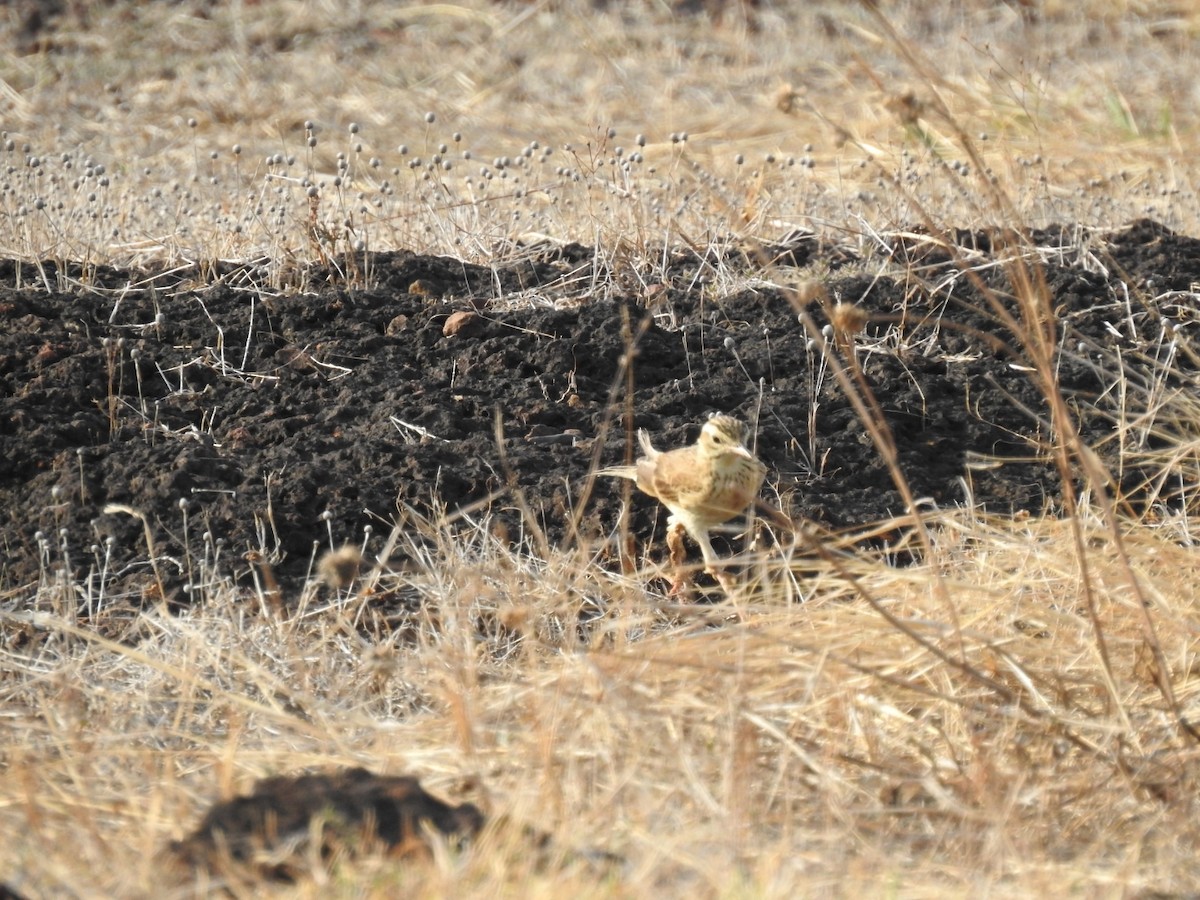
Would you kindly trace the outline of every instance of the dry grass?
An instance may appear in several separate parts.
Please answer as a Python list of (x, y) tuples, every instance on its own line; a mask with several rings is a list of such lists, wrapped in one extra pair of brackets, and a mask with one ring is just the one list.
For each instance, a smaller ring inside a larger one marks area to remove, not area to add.
[[(82, 586), (53, 582), (2, 600), (0, 870), (20, 890), (88, 896), (164, 895), (162, 848), (193, 825), (208, 802), (270, 774), (345, 763), (419, 775), (430, 789), (550, 831), (562, 855), (545, 861), (497, 834), (462, 856), (439, 852), (430, 866), (398, 867), (378, 858), (342, 862), (287, 893), (304, 895), (755, 896), (1131, 895), (1143, 891), (1188, 892), (1196, 882), (1196, 568), (1191, 500), (1173, 520), (1126, 519), (1107, 505), (1093, 458), (1065, 432), (1060, 459), (1091, 480), (1071, 520), (992, 520), (968, 508), (902, 524), (915, 565), (800, 546), (794, 555), (762, 561), (757, 584), (721, 607), (665, 607), (636, 579), (604, 574), (579, 547), (516, 556), (491, 540), (487, 523), (410, 523), (397, 535), (413, 564), (382, 575), (374, 594), (314, 587), (281, 616), (264, 593), (236, 593), (213, 581), (185, 614), (130, 610), (114, 597), (84, 625), (71, 617)], [(1051, 3), (1033, 25), (1002, 4), (965, 4), (934, 22), (919, 4), (891, 3), (882, 19), (853, 4), (763, 10), (757, 32), (736, 12), (718, 26), (647, 3), (598, 12), (575, 3), (394, 8), (376, 4), (155, 4), (134, 15), (123, 2), (89, 11), (93, 32), (66, 25), (55, 53), (3, 57), (0, 68), (8, 148), (0, 208), (0, 254), (25, 260), (72, 259), (93, 263), (264, 258), (263, 284), (282, 290), (293, 262), (397, 246), (482, 257), (529, 230), (593, 243), (615, 257), (663, 245), (813, 226), (864, 240), (887, 224), (1076, 221), (1107, 226), (1147, 212), (1193, 233), (1200, 224), (1189, 145), (1198, 124), (1178, 85), (1195, 83), (1193, 57), (1179, 58), (1200, 22), (1182, 6)], [(1177, 437), (1162, 453), (1164, 476), (1194, 469), (1196, 408), (1159, 360), (1128, 376), (1112, 415), (1133, 454), (1147, 433)], [(422, 600), (403, 628), (380, 627), (381, 604), (400, 595)], [(618, 853), (622, 864), (607, 869), (569, 849)], [(455, 168), (425, 167), (442, 142)], [(841, 376), (855, 392), (852, 356)]]
[[(775, 236), (798, 224), (868, 238), (871, 229), (919, 222), (918, 202), (941, 220), (961, 225), (997, 218), (979, 169), (1005, 186), (1016, 221), (1033, 226), (1052, 219), (1102, 226), (1148, 214), (1192, 232), (1200, 222), (1189, 144), (1198, 124), (1186, 87), (1196, 79), (1188, 42), (1200, 21), (1169, 3), (1052, 5), (1027, 21), (1015, 5), (967, 4), (930, 16), (921, 4), (891, 3), (884, 20), (858, 4), (786, 4), (748, 16), (731, 9), (717, 25), (704, 16), (672, 15), (664, 5), (628, 4), (600, 14), (586, 4), (542, 2), (513, 7), (477, 2), (463, 6), (311, 3), (88, 5), (85, 20), (68, 14), (48, 53), (6, 54), (0, 62), (0, 112), (9, 144), (0, 207), (0, 254), (106, 263), (266, 258), (274, 266), (336, 252), (397, 247), (489, 259), (498, 243), (533, 231), (626, 251), (735, 233)], [(980, 166), (963, 150), (962, 135), (974, 141)]]
[[(534, 869), (518, 847), (490, 847), (416, 871), (347, 863), (329, 876), (348, 891), (364, 879), (382, 893), (401, 883), (420, 893), (483, 896), (501, 890), (550, 893), (565, 875), (586, 892), (643, 895), (648, 892), (771, 895), (836, 892), (1027, 895), (1068, 883), (1086, 893), (1142, 889), (1180, 890), (1194, 877), (1196, 747), (1165, 708), (1130, 576), (1151, 592), (1153, 621), (1180, 705), (1195, 717), (1195, 555), (1145, 528), (1127, 533), (1131, 566), (1114, 563), (1106, 529), (1083, 515), (1099, 621), (1091, 622), (1066, 524), (1053, 521), (991, 521), (963, 513), (930, 520), (934, 552), (925, 564), (900, 569), (868, 559), (808, 563), (797, 602), (783, 605), (774, 593), (740, 598), (728, 606), (665, 609), (646, 596), (639, 580), (601, 578), (572, 554), (538, 560), (508, 556), (475, 533), (443, 532), (424, 566), (397, 581), (424, 600), (407, 638), (371, 635), (371, 599), (315, 597), (305, 611), (281, 619), (259, 613), (255, 599), (219, 592), (179, 617), (149, 611), (127, 626), (141, 641), (115, 640), (47, 613), (4, 613), (5, 630), (27, 629), (20, 649), (6, 651), (5, 867), (35, 885), (106, 895), (155, 894), (162, 876), (154, 854), (196, 820), (206, 802), (265, 774), (340, 763), (419, 774), (435, 792), (467, 798), (552, 832), (560, 848), (617, 852), (625, 862), (607, 875), (575, 857)], [(575, 625), (583, 608), (605, 610), (582, 644)]]

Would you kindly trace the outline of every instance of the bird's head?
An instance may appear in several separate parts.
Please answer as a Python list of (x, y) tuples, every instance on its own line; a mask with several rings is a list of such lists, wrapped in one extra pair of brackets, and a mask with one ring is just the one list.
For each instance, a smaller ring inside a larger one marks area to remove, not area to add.
[(745, 424), (730, 415), (718, 414), (713, 416), (703, 425), (698, 443), (705, 455), (716, 456), (729, 453), (750, 458), (751, 454), (745, 445), (747, 433)]

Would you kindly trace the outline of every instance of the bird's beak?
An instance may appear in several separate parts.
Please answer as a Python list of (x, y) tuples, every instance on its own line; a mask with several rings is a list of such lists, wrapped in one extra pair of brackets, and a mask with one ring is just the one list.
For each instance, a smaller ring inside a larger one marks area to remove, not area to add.
[(747, 448), (741, 445), (739, 445), (734, 448), (733, 452), (737, 455), (742, 456), (749, 459), (753, 459), (753, 456)]

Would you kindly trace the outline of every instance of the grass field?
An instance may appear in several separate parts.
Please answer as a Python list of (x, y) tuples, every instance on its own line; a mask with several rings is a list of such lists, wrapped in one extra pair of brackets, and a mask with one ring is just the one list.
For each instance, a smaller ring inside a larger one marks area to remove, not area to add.
[[(465, 852), (436, 843), (430, 861), (398, 862), (380, 854), (305, 863), (310, 875), (293, 886), (241, 885), (234, 893), (298, 896), (997, 896), (1166, 897), (1195, 895), (1197, 882), (1197, 560), (1191, 484), (1171, 509), (1131, 515), (1096, 453), (1077, 438), (1053, 377), (1055, 356), (1029, 332), (1029, 355), (1055, 417), (1054, 458), (1075, 488), (1062, 516), (997, 517), (977, 508), (948, 509), (900, 522), (907, 543), (881, 552), (806, 545), (804, 559), (763, 560), (758, 585), (717, 606), (666, 602), (635, 576), (601, 572), (581, 547), (514, 552), (491, 532), (411, 519), (394, 537), (415, 565), (378, 574), (378, 589), (414, 592), (426, 610), (403, 634), (370, 632), (371, 598), (361, 584), (340, 592), (309, 591), (285, 613), (271, 607), (269, 590), (211, 595), (180, 613), (153, 603), (118, 628), (77, 615), (89, 587), (53, 579), (8, 587), (0, 601), (0, 879), (27, 896), (189, 896), (214, 887), (174, 868), (163, 849), (194, 827), (209, 804), (270, 775), (343, 765), (417, 775), (430, 791), (549, 834), (549, 848), (532, 853), (521, 829), (490, 828)], [(774, 239), (796, 227), (862, 243), (882, 229), (1078, 224), (1099, 229), (1147, 216), (1188, 234), (1200, 234), (1196, 162), (1199, 15), (1182, 2), (964, 3), (935, 12), (921, 2), (728, 5), (717, 15), (653, 3), (386, 4), (313, 2), (127, 3), (67, 5), (52, 29), (23, 29), (21, 4), (0, 9), (1, 258), (14, 260), (26, 291), (78, 288), (46, 274), (45, 261), (219, 271), (219, 261), (255, 261), (263, 290), (305, 290), (302, 265), (367, 250), (406, 249), (483, 261), (532, 233), (606, 249), (615, 275), (597, 293), (620, 291), (621, 264), (675, 245)], [(1172, 436), (1152, 445), (1165, 477), (1194, 471), (1200, 409), (1186, 391), (1151, 401)], [(1122, 388), (1146, 392), (1153, 370)], [(581, 630), (580, 609), (603, 613)]]

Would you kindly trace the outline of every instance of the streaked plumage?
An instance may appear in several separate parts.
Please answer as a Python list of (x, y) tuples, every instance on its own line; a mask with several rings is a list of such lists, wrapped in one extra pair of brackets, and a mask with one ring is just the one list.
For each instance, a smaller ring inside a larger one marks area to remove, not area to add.
[[(668, 539), (673, 564), (677, 567), (683, 562), (682, 530), (687, 532), (700, 547), (708, 572), (724, 582), (716, 566), (718, 561), (708, 537), (709, 530), (741, 514), (753, 503), (764, 479), (766, 467), (746, 449), (746, 425), (729, 415), (715, 415), (705, 423), (696, 444), (664, 452), (655, 450), (646, 430), (639, 430), (638, 439), (644, 455), (633, 465), (602, 469), (598, 474), (633, 480), (643, 492), (661, 501), (670, 511)], [(673, 589), (681, 587), (678, 579)]]

